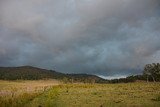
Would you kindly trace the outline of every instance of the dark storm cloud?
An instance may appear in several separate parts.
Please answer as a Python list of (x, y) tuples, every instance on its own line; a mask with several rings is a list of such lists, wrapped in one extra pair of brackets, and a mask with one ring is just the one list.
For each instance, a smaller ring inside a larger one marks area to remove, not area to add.
[(55, 69), (58, 71), (69, 73), (88, 73), (107, 76), (118, 75), (125, 75), (141, 73), (143, 66), (148, 63), (156, 62), (160, 62), (160, 42), (159, 44), (160, 36), (160, 4), (159, 0), (26, 0), (0, 0), (0, 66), (8, 66), (31, 65), (51, 69)]

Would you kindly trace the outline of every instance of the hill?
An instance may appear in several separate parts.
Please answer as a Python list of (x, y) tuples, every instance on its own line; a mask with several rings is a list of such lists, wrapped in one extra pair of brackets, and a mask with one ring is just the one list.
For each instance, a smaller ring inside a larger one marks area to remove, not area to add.
[(99, 77), (94, 75), (84, 74), (66, 74), (54, 71), (55, 70), (51, 70), (43, 69), (39, 68), (30, 66), (22, 66), (20, 67), (0, 67), (0, 79), (5, 80), (16, 80), (20, 79), (27, 80), (31, 80), (48, 79), (55, 79), (62, 80), (66, 82), (95, 82), (99, 83), (99, 82), (103, 83), (101, 82), (105, 82), (107, 81)]

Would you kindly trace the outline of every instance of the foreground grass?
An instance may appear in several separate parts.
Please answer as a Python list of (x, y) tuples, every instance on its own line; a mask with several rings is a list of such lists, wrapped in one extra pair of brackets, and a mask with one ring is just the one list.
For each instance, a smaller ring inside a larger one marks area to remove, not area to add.
[(61, 85), (54, 87), (41, 96), (36, 98), (26, 106), (35, 107), (84, 107), (118, 107), (116, 106), (123, 107), (159, 107), (160, 103), (160, 83), (129, 83), (127, 84), (91, 84), (73, 84)]
[(59, 84), (59, 82), (55, 80), (47, 80), (43, 81), (45, 80), (33, 81), (21, 81), (23, 80), (15, 81), (2, 81), (1, 79), (0, 84), (0, 107), (21, 107), (33, 100), (35, 98), (39, 96), (50, 89), (52, 87)]
[[(33, 90), (33, 96), (32, 93), (28, 93), (28, 95), (24, 95), (24, 96), (19, 98), (19, 100), (15, 99), (15, 101), (23, 100), (22, 101), (22, 103), (18, 103), (14, 105), (15, 106), (19, 106), (23, 104), (23, 106), (28, 107), (159, 107), (160, 103), (160, 83), (147, 83), (143, 82), (145, 83), (137, 83), (117, 84), (64, 84), (56, 86), (50, 87), (47, 90), (39, 91), (40, 92), (35, 94)], [(0, 99), (3, 103), (8, 101)], [(8, 107), (12, 107), (13, 105), (11, 102), (12, 105), (8, 105)]]

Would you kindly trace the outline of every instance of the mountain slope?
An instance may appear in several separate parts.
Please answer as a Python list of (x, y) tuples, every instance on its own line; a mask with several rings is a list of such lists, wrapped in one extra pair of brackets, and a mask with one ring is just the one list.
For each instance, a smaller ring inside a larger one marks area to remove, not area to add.
[(71, 82), (105, 82), (105, 80), (99, 77), (94, 75), (82, 74), (65, 74), (57, 72), (52, 70), (48, 70), (35, 67), (29, 66), (22, 66), (20, 67), (0, 67), (0, 79), (7, 80), (15, 80), (20, 79), (27, 80), (31, 80), (48, 79), (56, 79), (63, 80)]

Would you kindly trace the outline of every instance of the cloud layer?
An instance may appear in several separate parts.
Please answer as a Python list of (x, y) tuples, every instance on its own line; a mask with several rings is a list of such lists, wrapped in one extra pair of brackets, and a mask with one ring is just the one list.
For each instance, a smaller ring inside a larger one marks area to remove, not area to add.
[(69, 73), (88, 73), (106, 76), (121, 75), (127, 75), (141, 73), (144, 65), (148, 63), (156, 62), (160, 62), (160, 1), (158, 0), (20, 0), (0, 0), (0, 66), (11, 66), (30, 65), (52, 69), (62, 72)]

